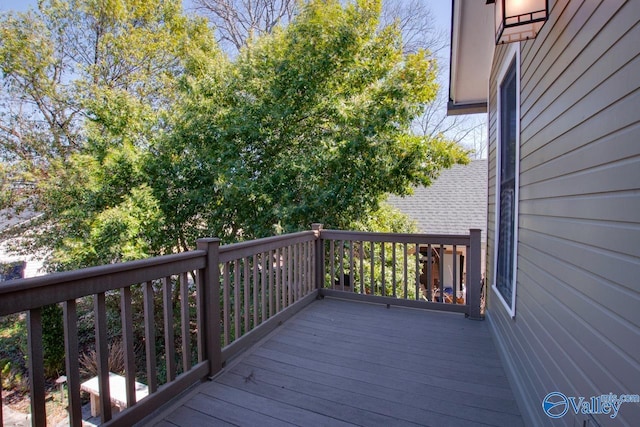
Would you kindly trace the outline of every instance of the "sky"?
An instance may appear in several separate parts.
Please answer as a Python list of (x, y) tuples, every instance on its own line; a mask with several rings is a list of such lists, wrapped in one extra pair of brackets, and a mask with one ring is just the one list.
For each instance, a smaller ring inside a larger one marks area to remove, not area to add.
[[(425, 0), (430, 6), (436, 20), (437, 26), (444, 29), (447, 29), (447, 34), (449, 34), (451, 15), (451, 0)], [(0, 11), (14, 10), (19, 11), (26, 11), (30, 7), (36, 7), (37, 3), (37, 0), (0, 0)]]
[[(447, 37), (450, 33), (451, 19), (451, 0), (422, 0), (428, 3), (434, 18), (436, 27), (444, 30)], [(0, 12), (9, 10), (20, 11), (26, 11), (31, 7), (36, 8), (38, 0), (0, 0)], [(447, 48), (445, 52), (441, 52), (442, 58), (439, 65), (440, 69), (448, 69), (449, 53)], [(183, 0), (183, 3), (187, 9), (191, 4), (191, 0)], [(445, 84), (448, 82), (443, 82), (440, 84)]]

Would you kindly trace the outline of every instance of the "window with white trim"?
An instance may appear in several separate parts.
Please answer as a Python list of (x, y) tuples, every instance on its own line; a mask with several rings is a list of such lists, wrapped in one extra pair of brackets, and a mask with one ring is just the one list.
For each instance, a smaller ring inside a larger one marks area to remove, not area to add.
[(498, 97), (498, 118), (497, 151), (496, 164), (497, 168), (496, 181), (496, 222), (494, 278), (494, 288), (511, 316), (515, 316), (517, 244), (519, 153), (519, 49), (512, 49), (499, 76)]

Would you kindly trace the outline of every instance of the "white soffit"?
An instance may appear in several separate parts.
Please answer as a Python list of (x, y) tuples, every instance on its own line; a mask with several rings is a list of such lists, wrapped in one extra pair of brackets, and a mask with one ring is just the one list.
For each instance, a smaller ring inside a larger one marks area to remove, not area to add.
[(447, 110), (449, 115), (462, 114), (482, 113), (487, 111), (487, 99), (488, 85), (494, 46), (494, 4), (487, 5), (485, 0), (452, 0), (452, 19), (449, 94), (449, 102)]

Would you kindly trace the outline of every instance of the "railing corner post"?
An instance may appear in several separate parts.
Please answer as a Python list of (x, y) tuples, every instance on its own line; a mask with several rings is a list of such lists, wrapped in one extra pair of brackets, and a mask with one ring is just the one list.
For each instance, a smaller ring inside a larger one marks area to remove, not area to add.
[(213, 376), (219, 372), (222, 368), (222, 358), (220, 334), (221, 333), (220, 322), (221, 317), (220, 302), (220, 282), (219, 255), (220, 239), (216, 238), (203, 238), (197, 240), (197, 249), (206, 251), (206, 265), (203, 274), (204, 283), (201, 289), (204, 295), (202, 297), (204, 311), (202, 312), (205, 342), (205, 358), (208, 362), (209, 366), (209, 377)]
[(321, 297), (321, 292), (324, 286), (324, 279), (325, 275), (324, 266), (324, 241), (322, 237), (323, 224), (319, 223), (312, 223), (312, 230), (316, 232), (315, 251), (315, 285), (318, 293), (318, 297)]
[(481, 229), (470, 229), (470, 239), (468, 259), (467, 286), (468, 308), (467, 317), (473, 320), (482, 320), (481, 309)]

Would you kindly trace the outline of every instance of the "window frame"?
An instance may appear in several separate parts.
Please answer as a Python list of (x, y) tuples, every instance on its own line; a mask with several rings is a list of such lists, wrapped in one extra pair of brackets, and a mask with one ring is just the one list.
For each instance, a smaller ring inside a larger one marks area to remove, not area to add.
[[(518, 220), (519, 216), (519, 183), (520, 161), (520, 43), (514, 43), (509, 45), (497, 77), (496, 96), (497, 100), (496, 127), (496, 151), (495, 206), (494, 235), (494, 249), (492, 287), (495, 294), (511, 317), (515, 319), (516, 311), (517, 277)], [(513, 64), (515, 68), (515, 113), (516, 117), (515, 126), (515, 162), (513, 228), (513, 250), (511, 288), (511, 297), (509, 302), (497, 287), (498, 253), (500, 237), (501, 194), (502, 144), (502, 123), (503, 119), (502, 108), (502, 88)]]

